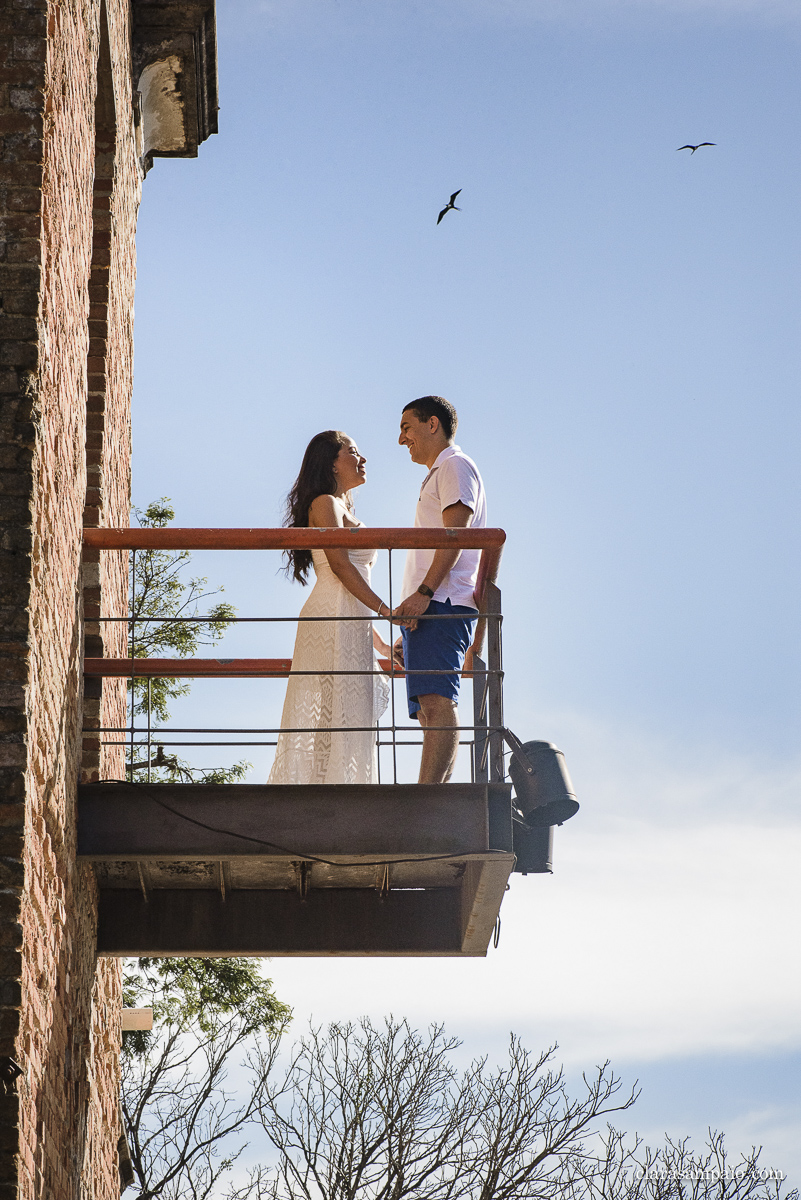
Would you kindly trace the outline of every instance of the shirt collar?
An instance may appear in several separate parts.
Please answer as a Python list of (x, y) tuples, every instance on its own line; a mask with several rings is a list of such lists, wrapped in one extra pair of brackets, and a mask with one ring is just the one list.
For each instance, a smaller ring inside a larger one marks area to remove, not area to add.
[(462, 453), (457, 445), (453, 444), (445, 447), (437, 457), (434, 463), (428, 472), (421, 486), (421, 498), (424, 490), (434, 472), (444, 461), (458, 453)]
[(441, 451), (431, 469), (433, 472), (442, 462), (460, 452), (461, 454), (460, 447), (454, 444), (452, 444), (447, 446)]

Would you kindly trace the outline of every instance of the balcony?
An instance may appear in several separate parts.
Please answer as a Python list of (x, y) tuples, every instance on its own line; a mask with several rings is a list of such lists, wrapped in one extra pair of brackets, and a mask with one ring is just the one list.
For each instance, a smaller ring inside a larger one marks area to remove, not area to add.
[[(90, 731), (108, 745), (126, 745), (145, 767), (125, 780), (84, 784), (79, 788), (78, 857), (93, 864), (99, 887), (98, 952), (105, 955), (375, 955), (482, 956), (487, 952), (512, 871), (539, 873), (551, 870), (553, 828), (527, 828), (515, 817), (504, 749), (501, 592), (494, 582), (505, 536), (501, 530), (386, 529), (354, 530), (201, 530), (147, 529), (87, 529), (85, 542), (99, 549), (254, 549), (275, 552), (296, 544), (311, 549), (370, 547), (388, 551), (391, 589), (393, 550), (455, 546), (482, 550), (476, 598), (480, 611), (472, 671), (464, 674), (472, 685), (472, 724), (461, 726), (463, 753), (469, 762), (469, 780), (439, 786), (398, 782), (398, 747), (420, 743), (417, 722), (400, 724), (394, 702), (377, 731), (381, 783), (370, 785), (312, 785), (157, 783), (149, 779), (158, 745), (275, 745), (279, 728), (155, 728), (151, 719)], [(192, 659), (86, 658), (86, 676), (128, 678), (287, 678), (293, 666), (288, 658)], [(392, 691), (403, 686), (403, 672), (384, 660)], [(271, 616), (239, 619), (271, 625), (298, 618)], [(130, 613), (104, 619), (131, 623)]]

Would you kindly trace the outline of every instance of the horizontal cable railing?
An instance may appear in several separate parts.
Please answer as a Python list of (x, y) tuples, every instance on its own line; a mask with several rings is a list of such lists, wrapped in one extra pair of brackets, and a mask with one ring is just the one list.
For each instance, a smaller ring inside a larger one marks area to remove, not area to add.
[[(134, 564), (138, 550), (202, 550), (373, 549), (389, 551), (389, 604), (393, 609), (392, 551), (411, 549), (481, 549), (474, 599), (477, 611), (471, 663), (461, 674), (473, 681), (473, 724), (461, 726), (472, 737), (459, 743), (470, 748), (472, 778), (477, 782), (504, 778), (504, 758), (500, 731), (503, 727), (500, 592), (494, 584), (506, 535), (502, 529), (383, 528), (327, 529), (310, 528), (193, 529), (189, 528), (89, 528), (84, 531), (85, 544), (98, 550), (129, 550)], [(130, 723), (125, 726), (87, 728), (86, 733), (126, 735), (126, 741), (106, 740), (103, 744), (129, 746), (131, 772), (146, 766), (149, 779), (152, 750), (160, 745), (275, 746), (275, 740), (185, 742), (174, 737), (178, 734), (266, 735), (273, 739), (282, 732), (318, 733), (322, 727), (311, 729), (188, 729), (153, 725), (149, 681), (155, 678), (286, 678), (292, 675), (327, 676), (359, 676), (384, 674), (390, 679), (390, 722), (373, 726), (380, 755), (381, 748), (392, 748), (393, 782), (397, 782), (396, 746), (420, 745), (420, 726), (397, 724), (394, 684), (404, 678), (404, 671), (393, 659), (377, 658), (374, 671), (340, 670), (293, 671), (291, 658), (146, 658), (136, 655), (136, 627), (157, 623), (195, 623), (209, 620), (201, 616), (136, 616), (134, 595), (131, 612), (125, 615), (94, 618), (101, 623), (128, 623), (132, 654), (126, 658), (85, 658), (85, 675), (129, 679), (131, 688)], [(372, 614), (365, 617), (232, 617), (225, 624), (265, 624), (307, 621), (376, 621)], [(137, 680), (147, 684), (146, 724), (137, 724), (132, 690)], [(329, 733), (368, 731), (365, 726), (325, 726)], [(134, 763), (136, 746), (147, 751), (145, 763)], [(404, 733), (417, 733), (416, 741), (397, 738)], [(481, 657), (485, 636), (488, 642), (486, 664)], [(453, 672), (432, 670), (424, 673), (445, 675)]]

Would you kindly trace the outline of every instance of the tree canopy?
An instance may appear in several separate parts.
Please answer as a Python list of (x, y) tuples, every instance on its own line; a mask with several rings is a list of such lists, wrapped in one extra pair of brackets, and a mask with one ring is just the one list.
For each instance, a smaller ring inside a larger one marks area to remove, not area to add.
[[(206, 577), (183, 578), (192, 558), (190, 551), (139, 549), (130, 553), (130, 614), (128, 652), (130, 657), (145, 658), (164, 655), (182, 658), (195, 655), (200, 647), (217, 643), (235, 618), (236, 609), (226, 602), (216, 601), (201, 615), (198, 604), (224, 592), (223, 586), (208, 590)], [(155, 756), (128, 764), (128, 772), (146, 771), (151, 782), (199, 782), (215, 784), (234, 782), (243, 779), (251, 764), (243, 761), (224, 767), (198, 768), (172, 754), (167, 754), (155, 735)], [(189, 694), (191, 685), (189, 681), (160, 677), (138, 677), (128, 683), (133, 715), (146, 715), (149, 707), (152, 717), (162, 723), (169, 720), (169, 702)], [(168, 496), (141, 509), (134, 507), (132, 511), (140, 526), (161, 529), (174, 520), (175, 513)]]

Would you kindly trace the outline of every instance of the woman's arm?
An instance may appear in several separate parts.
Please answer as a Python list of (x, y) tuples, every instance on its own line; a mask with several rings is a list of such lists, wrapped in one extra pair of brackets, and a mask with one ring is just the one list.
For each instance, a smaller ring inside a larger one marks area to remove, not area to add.
[(373, 625), (373, 645), (375, 650), (381, 657), (392, 658), (392, 648), (381, 636)]
[[(390, 614), (389, 608), (370, 587), (356, 568), (350, 561), (346, 549), (325, 549), (324, 553), (334, 574), (353, 596), (375, 612), (381, 611), (381, 616)], [(322, 495), (315, 498), (309, 509), (309, 525), (320, 528), (345, 528), (341, 507), (331, 495)]]

